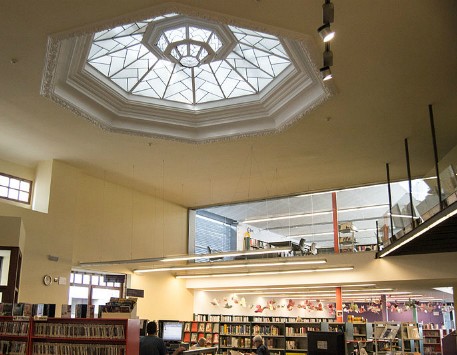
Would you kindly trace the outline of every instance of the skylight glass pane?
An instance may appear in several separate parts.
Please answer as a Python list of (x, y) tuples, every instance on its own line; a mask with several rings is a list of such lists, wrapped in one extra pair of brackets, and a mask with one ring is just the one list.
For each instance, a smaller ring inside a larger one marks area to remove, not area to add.
[(196, 57), (198, 53), (202, 47), (199, 45), (194, 44), (190, 44), (190, 55)]
[(172, 49), (170, 54), (176, 59), (179, 60), (181, 56), (179, 52), (178, 52), (176, 48), (174, 48)]
[(198, 56), (198, 57), (200, 61), (204, 59), (205, 59), (208, 54), (208, 53), (205, 48), (202, 48), (202, 49), (199, 55)]
[(181, 44), (183, 45), (178, 45), (176, 48), (180, 54), (181, 56), (185, 56), (189, 55), (188, 53), (188, 49), (189, 49), (187, 44)]
[(161, 35), (157, 43), (157, 46), (163, 53), (167, 47), (169, 43), (165, 35)]
[[(255, 94), (267, 86), (291, 64), (287, 54), (279, 39), (273, 35), (234, 26), (227, 26), (239, 41), (223, 60), (212, 58), (212, 52), (207, 45), (216, 53), (225, 45), (210, 25), (207, 29), (203, 24), (196, 24), (191, 18), (187, 24), (180, 19), (169, 25), (163, 27), (163, 32), (156, 34), (150, 30), (146, 31), (156, 21), (161, 21), (161, 27), (164, 23), (163, 19), (184, 15), (168, 14), (120, 26), (95, 33), (89, 52), (87, 62), (102, 75), (111, 80), (119, 89), (131, 94), (158, 99), (165, 99), (194, 104), (219, 100), (232, 97)], [(143, 37), (146, 32), (154, 37), (147, 40), (151, 47), (142, 44)], [(207, 44), (203, 45), (188, 42), (175, 45), (180, 41), (189, 41), (189, 39)], [(156, 47), (161, 53), (152, 54)], [(193, 71), (187, 70), (186, 66), (193, 66)], [(176, 47), (168, 51), (169, 46)], [(224, 32), (226, 28), (217, 30)]]
[(185, 39), (186, 37), (186, 31), (185, 27), (180, 27), (182, 28), (178, 28), (166, 31), (164, 33), (170, 43), (177, 42)]
[(217, 52), (222, 46), (223, 45), (220, 39), (214, 33), (209, 40), (208, 43), (210, 47), (215, 51), (213, 52)]
[(0, 186), (0, 196), (3, 197), (7, 197), (8, 195), (8, 188), (4, 187), (5, 186)]
[(207, 42), (212, 33), (213, 32), (205, 29), (204, 29), (191, 26), (189, 28), (189, 38), (190, 38), (196, 41), (203, 42)]

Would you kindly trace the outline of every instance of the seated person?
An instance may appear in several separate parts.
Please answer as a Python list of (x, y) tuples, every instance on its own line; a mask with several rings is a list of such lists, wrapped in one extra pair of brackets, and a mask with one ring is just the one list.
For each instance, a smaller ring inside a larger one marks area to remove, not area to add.
[(194, 349), (198, 348), (205, 347), (207, 346), (207, 342), (206, 338), (202, 337), (201, 337), (197, 340), (199, 341), (190, 348), (190, 349)]
[(253, 344), (256, 349), (256, 352), (251, 354), (260, 355), (270, 355), (270, 353), (268, 349), (264, 344), (262, 336), (259, 335), (255, 335), (253, 339)]
[(157, 323), (154, 321), (152, 321), (147, 324), (147, 335), (140, 338), (140, 348), (139, 355), (166, 355), (167, 353), (165, 344), (163, 340), (157, 336)]

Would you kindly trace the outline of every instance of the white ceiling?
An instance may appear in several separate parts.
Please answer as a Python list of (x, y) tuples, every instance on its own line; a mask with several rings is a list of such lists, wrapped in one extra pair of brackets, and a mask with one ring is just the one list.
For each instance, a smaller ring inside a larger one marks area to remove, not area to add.
[[(457, 3), (453, 1), (335, 1), (335, 20), (333, 27), (338, 32), (332, 44), (336, 95), (288, 128), (279, 133), (204, 144), (192, 144), (107, 132), (41, 96), (40, 89), (48, 36), (134, 14), (152, 5), (159, 5), (167, 2), (134, 0), (114, 4), (106, 0), (94, 2), (79, 1), (5, 2), (0, 15), (2, 23), (0, 74), (0, 159), (33, 166), (40, 160), (59, 159), (99, 177), (132, 186), (186, 206), (201, 206), (386, 181), (385, 163), (390, 162), (392, 180), (406, 176), (404, 139), (408, 137), (413, 175), (421, 175), (433, 167), (433, 158), (428, 111), (428, 105), (433, 103), (439, 152), (442, 157), (454, 144), (457, 121), (457, 72), (455, 68), (457, 49), (455, 38), (457, 23)], [(322, 21), (322, 1), (283, 0), (183, 1), (177, 3), (191, 6), (195, 5), (230, 19), (235, 18), (272, 31), (277, 29), (292, 36), (311, 35), (318, 46), (322, 45), (316, 31)]]

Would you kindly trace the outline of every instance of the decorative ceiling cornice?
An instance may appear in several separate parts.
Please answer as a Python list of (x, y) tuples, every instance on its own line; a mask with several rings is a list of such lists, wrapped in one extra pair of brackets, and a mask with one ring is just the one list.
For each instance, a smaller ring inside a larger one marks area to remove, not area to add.
[[(169, 139), (194, 143), (202, 143), (258, 135), (270, 134), (285, 129), (331, 97), (335, 91), (334, 87), (324, 85), (320, 77), (318, 66), (320, 56), (312, 36), (299, 34), (208, 11), (172, 3), (160, 6), (121, 18), (114, 19), (82, 28), (51, 35), (48, 39), (45, 68), (43, 74), (41, 94), (105, 130), (115, 132)], [(86, 66), (87, 52), (91, 42), (92, 34), (101, 30), (169, 13), (175, 13), (263, 32), (280, 37), (294, 66), (280, 74), (281, 83), (273, 89), (257, 94), (257, 102), (243, 97), (212, 103), (202, 104), (197, 111), (187, 110), (185, 104), (175, 104), (168, 106), (158, 105), (156, 101), (146, 99), (134, 102), (130, 97), (121, 95), (113, 89), (108, 81), (104, 81)]]

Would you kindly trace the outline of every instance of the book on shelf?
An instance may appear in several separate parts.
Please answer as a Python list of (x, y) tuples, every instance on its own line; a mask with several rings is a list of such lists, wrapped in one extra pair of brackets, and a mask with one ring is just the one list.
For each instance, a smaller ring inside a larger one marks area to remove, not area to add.
[(190, 322), (186, 322), (184, 325), (184, 332), (190, 332), (191, 330), (191, 324)]
[(190, 341), (194, 343), (196, 343), (198, 339), (197, 336), (198, 338), (198, 334), (196, 333), (191, 333), (191, 336)]
[(77, 304), (75, 307), (75, 317), (78, 318), (94, 318), (94, 310), (95, 306), (93, 305), (81, 304)]
[(199, 323), (198, 326), (198, 332), (204, 332), (205, 330), (205, 323)]
[(198, 323), (196, 322), (192, 322), (191, 327), (191, 331), (193, 332), (197, 332), (198, 330)]
[(57, 304), (44, 304), (43, 311), (43, 316), (50, 317), (55, 317), (56, 305)]
[(66, 304), (62, 304), (61, 307), (61, 318), (71, 318), (71, 305)]
[(215, 333), (219, 333), (219, 323), (213, 323), (213, 327), (212, 332)]
[(407, 338), (410, 339), (419, 340), (420, 338), (419, 330), (418, 327), (414, 326), (408, 326), (407, 329)]
[(206, 323), (205, 332), (207, 332), (211, 333), (212, 331), (212, 323)]
[(188, 343), (191, 341), (191, 334), (188, 332), (186, 332), (183, 336), (183, 342)]
[(213, 342), (214, 344), (219, 343), (219, 334), (215, 333), (214, 335), (213, 333)]
[(3, 316), (12, 316), (13, 306), (13, 304), (11, 303), (0, 303), (0, 315)]

